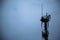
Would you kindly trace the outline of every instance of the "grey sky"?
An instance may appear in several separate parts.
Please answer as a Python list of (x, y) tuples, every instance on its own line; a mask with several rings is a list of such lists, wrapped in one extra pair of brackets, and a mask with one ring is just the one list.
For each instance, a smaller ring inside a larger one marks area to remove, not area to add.
[(60, 18), (59, 19), (60, 15), (60, 13), (59, 9), (60, 11), (60, 6), (59, 2), (60, 2), (59, 0), (2, 0), (1, 3), (1, 20), (2, 34), (3, 38), (4, 38), (8, 40), (42, 40), (41, 32), (42, 28), (41, 30), (41, 24), (40, 19), (42, 15), (41, 14), (41, 5), (43, 2), (43, 10), (44, 16), (47, 11), (49, 15), (50, 13), (51, 15), (51, 19), (49, 29), (50, 34), (49, 35), (49, 40), (59, 40), (60, 38), (59, 39), (60, 35), (59, 37), (60, 30), (59, 32), (60, 28), (60, 20), (59, 22)]

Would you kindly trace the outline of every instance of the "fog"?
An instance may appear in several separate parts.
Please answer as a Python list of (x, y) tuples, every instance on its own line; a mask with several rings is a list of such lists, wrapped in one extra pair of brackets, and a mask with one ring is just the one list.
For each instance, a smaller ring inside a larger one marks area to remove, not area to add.
[(60, 28), (60, 0), (1, 0), (0, 3), (0, 20), (1, 18), (0, 22), (1, 26), (0, 24), (0, 30), (1, 28), (0, 33), (1, 33), (0, 37), (4, 40), (42, 40), (42, 36), (41, 29), (42, 31), (41, 25), (41, 21), (40, 20), (42, 15), (41, 12), (41, 5), (43, 2), (43, 15), (47, 14), (46, 13), (47, 11), (49, 15), (50, 14), (51, 15), (51, 19), (49, 25), (49, 29), (48, 27), (49, 31), (49, 40), (60, 40), (60, 30), (59, 32)]

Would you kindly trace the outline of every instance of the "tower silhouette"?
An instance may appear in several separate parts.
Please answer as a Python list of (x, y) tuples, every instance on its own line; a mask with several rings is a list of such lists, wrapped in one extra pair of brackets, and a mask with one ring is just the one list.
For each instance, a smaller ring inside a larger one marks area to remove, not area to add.
[[(51, 15), (47, 15), (47, 12), (46, 15), (41, 17), (40, 22), (41, 20), (41, 26), (43, 27), (42, 31), (42, 37), (44, 40), (48, 40), (48, 36), (49, 32), (48, 33), (49, 22), (51, 18)], [(45, 26), (43, 26), (43, 25), (44, 25)]]

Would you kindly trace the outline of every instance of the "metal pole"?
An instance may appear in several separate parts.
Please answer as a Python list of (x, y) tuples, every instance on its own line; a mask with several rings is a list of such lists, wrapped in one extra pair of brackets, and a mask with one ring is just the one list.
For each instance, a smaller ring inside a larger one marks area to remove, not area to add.
[[(43, 24), (44, 26), (43, 26), (44, 27), (44, 30), (42, 31), (42, 37), (44, 40), (48, 40), (48, 34), (50, 33), (48, 32), (48, 25), (49, 25), (49, 22), (51, 17), (50, 15), (43, 16), (41, 17), (41, 20), (40, 20), (42, 24), (41, 25)], [(43, 23), (44, 23), (44, 24)]]

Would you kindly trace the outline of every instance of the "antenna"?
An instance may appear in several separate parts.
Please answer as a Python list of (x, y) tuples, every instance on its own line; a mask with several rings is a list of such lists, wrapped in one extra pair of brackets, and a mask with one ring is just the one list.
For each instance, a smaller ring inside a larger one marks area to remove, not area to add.
[(41, 5), (41, 14), (43, 17), (43, 2)]
[[(43, 4), (41, 4), (41, 14), (42, 16), (40, 20), (41, 22), (41, 27), (45, 28), (43, 29), (42, 30), (42, 37), (44, 40), (48, 40), (49, 32), (48, 33), (49, 22), (51, 18), (51, 15), (48, 15), (47, 11), (46, 13), (47, 14), (43, 16)], [(42, 25), (43, 25), (43, 26), (42, 27)]]

